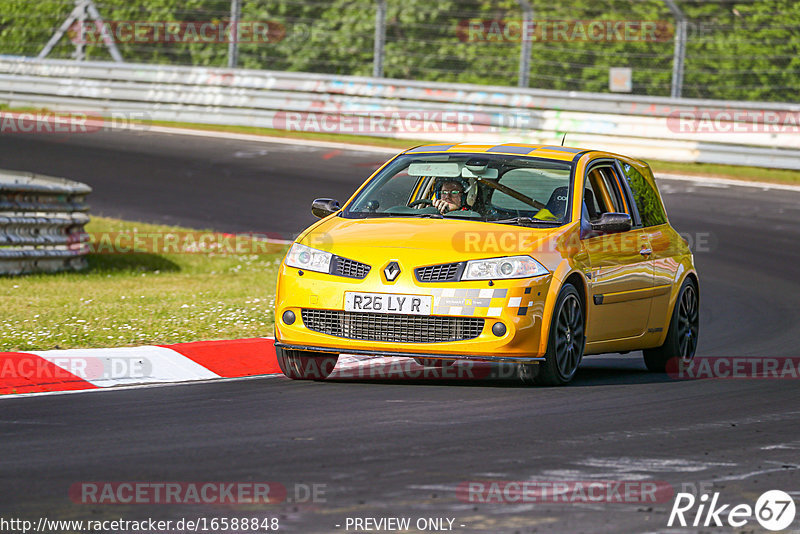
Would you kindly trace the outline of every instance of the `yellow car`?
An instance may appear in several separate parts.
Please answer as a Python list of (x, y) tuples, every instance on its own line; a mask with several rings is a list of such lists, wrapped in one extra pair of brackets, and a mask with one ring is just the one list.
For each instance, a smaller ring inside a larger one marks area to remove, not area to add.
[(699, 323), (699, 283), (689, 245), (670, 225), (650, 168), (643, 162), (616, 154), (568, 147), (518, 144), (484, 145), (442, 144), (412, 148), (391, 159), (373, 174), (343, 206), (331, 199), (315, 199), (311, 211), (322, 219), (303, 232), (292, 245), (279, 269), (275, 315), (275, 347), (283, 374), (295, 379), (325, 379), (332, 371), (340, 353), (410, 357), (425, 365), (446, 365), (455, 360), (510, 362), (523, 383), (560, 386), (571, 381), (584, 355), (642, 350), (648, 369), (662, 372), (671, 358), (687, 364), (695, 355)]

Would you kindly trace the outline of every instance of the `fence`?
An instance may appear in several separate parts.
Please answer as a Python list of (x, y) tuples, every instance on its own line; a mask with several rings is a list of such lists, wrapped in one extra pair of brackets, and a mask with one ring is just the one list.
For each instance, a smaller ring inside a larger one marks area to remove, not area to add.
[[(421, 140), (487, 143), (512, 142), (559, 144), (566, 133), (566, 145), (598, 148), (642, 158), (800, 169), (800, 105), (678, 99), (567, 92), (460, 84), (439, 84), (400, 80), (250, 70), (64, 61), (0, 57), (0, 101), (14, 107), (28, 106), (89, 112), (108, 118), (107, 126), (137, 118), (198, 123), (225, 124), (329, 133), (344, 133)], [(699, 118), (709, 114), (710, 131), (697, 127)], [(763, 121), (768, 116), (787, 123), (782, 125)]]
[[(106, 61), (118, 54), (124, 62), (294, 71), (501, 86), (596, 92), (609, 92), (610, 68), (631, 68), (631, 94), (757, 101), (796, 101), (800, 88), (800, 69), (795, 60), (800, 42), (800, 10), (791, 2), (695, 2), (684, 0), (624, 0), (552, 2), (541, 0), (222, 0), (44, 0), (33, 2), (0, 0), (0, 54), (34, 57), (46, 52), (48, 58), (71, 58)], [(231, 39), (225, 30), (233, 25), (242, 29), (240, 39)], [(168, 34), (168, 23), (178, 29)], [(96, 26), (98, 17), (107, 25)], [(265, 24), (261, 33), (254, 25)], [(144, 31), (135, 32), (132, 23)]]
[(27, 173), (0, 170), (0, 274), (11, 275), (35, 272), (51, 272), (67, 270), (79, 270), (87, 267), (88, 236), (84, 231), (84, 226), (89, 220), (86, 197), (91, 191), (90, 186), (68, 180)]

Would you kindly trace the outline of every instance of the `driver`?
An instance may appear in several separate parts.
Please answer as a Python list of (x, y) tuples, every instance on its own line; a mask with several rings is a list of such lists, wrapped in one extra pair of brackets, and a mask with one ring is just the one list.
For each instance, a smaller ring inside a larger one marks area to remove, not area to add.
[(452, 211), (465, 210), (470, 209), (466, 206), (464, 188), (463, 184), (458, 181), (446, 180), (441, 184), (431, 204), (442, 214)]

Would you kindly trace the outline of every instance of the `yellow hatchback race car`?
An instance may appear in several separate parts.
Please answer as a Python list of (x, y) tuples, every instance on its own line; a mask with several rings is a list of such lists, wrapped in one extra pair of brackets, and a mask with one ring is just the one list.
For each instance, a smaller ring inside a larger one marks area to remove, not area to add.
[(283, 374), (295, 379), (324, 379), (331, 373), (341, 353), (410, 357), (425, 365), (443, 366), (458, 360), (511, 363), (523, 383), (560, 386), (571, 381), (584, 355), (642, 350), (648, 369), (663, 372), (671, 358), (686, 365), (696, 353), (699, 324), (699, 282), (688, 243), (671, 227), (649, 166), (641, 161), (611, 153), (567, 147), (517, 144), (483, 145), (422, 145), (397, 155), (375, 172), (342, 207), (333, 199), (315, 199), (311, 211), (321, 219), (295, 239), (278, 273), (275, 318), (275, 348)]

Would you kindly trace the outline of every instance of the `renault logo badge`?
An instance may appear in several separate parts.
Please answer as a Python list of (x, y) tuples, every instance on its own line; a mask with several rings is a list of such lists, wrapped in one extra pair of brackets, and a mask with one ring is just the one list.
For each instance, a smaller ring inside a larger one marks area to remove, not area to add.
[(384, 273), (386, 280), (391, 282), (395, 280), (399, 275), (401, 271), (399, 264), (395, 261), (391, 261), (384, 269)]

